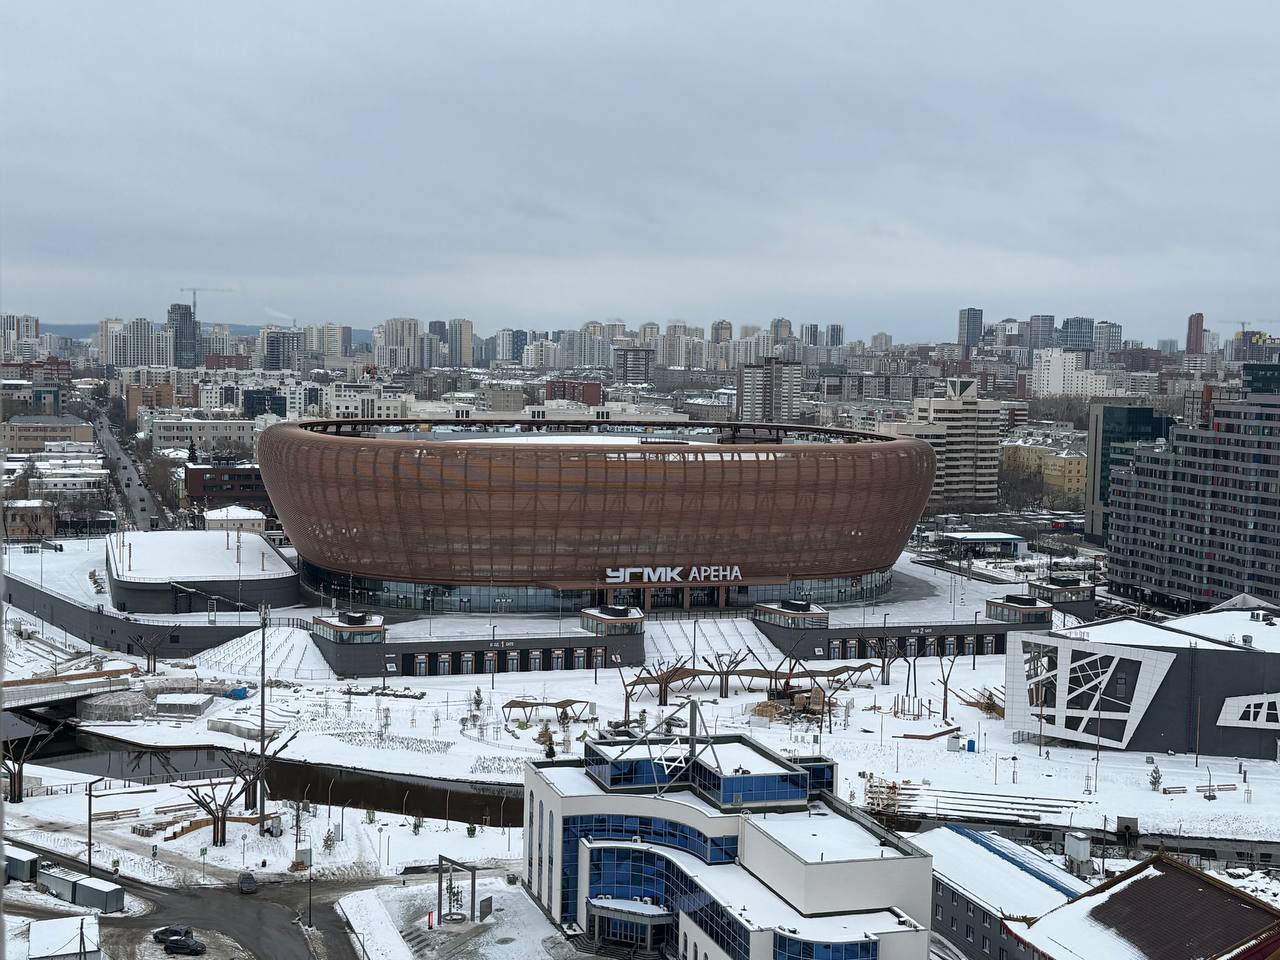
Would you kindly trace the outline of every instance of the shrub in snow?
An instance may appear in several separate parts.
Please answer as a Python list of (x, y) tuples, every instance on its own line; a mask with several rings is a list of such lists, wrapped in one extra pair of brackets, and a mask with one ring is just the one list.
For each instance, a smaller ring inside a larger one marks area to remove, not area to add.
[(1152, 767), (1149, 777), (1149, 782), (1152, 791), (1159, 791), (1162, 780), (1162, 774), (1158, 765)]

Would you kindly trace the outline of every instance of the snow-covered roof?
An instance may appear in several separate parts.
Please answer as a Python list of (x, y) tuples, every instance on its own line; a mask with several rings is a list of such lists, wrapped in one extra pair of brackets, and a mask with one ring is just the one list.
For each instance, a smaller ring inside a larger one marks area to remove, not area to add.
[(1253, 611), (1246, 609), (1217, 609), (1168, 620), (1164, 625), (1224, 643), (1244, 645), (1244, 636), (1249, 636), (1253, 647), (1271, 652), (1280, 652), (1280, 625), (1270, 607), (1263, 606), (1261, 619), (1253, 619)]
[(1182, 648), (1214, 642), (1205, 636), (1149, 621), (1126, 617), (1093, 622), (1082, 626), (1061, 631), (1062, 635), (1092, 642), (1106, 643), (1140, 647)]
[(117, 534), (107, 537), (112, 573), (119, 580), (144, 582), (157, 581), (267, 579), (294, 575), (293, 569), (258, 533), (215, 531), (140, 531)]
[(39, 508), (53, 505), (50, 502), (42, 499), (20, 499), (18, 500), (5, 500), (3, 505), (7, 508)]
[(32, 921), (29, 926), (28, 957), (32, 960), (44, 958), (76, 956), (80, 946), (82, 932), (85, 949), (95, 951), (99, 950), (99, 929), (97, 916), (79, 916), (39, 921)]
[(912, 842), (932, 855), (934, 872), (953, 887), (964, 892), (996, 915), (1039, 916), (1090, 889), (1089, 885), (1048, 862), (1035, 851), (993, 833), (983, 833), (965, 828), (946, 826), (929, 830), (913, 838)]
[(704, 442), (645, 435), (605, 434), (550, 434), (533, 433), (517, 435), (461, 439), (452, 442), (463, 443), (541, 444), (574, 445), (633, 445), (658, 443), (677, 444), (692, 444)]
[(206, 519), (225, 520), (265, 520), (265, 514), (257, 510), (236, 505), (207, 510), (204, 515)]
[(947, 532), (940, 535), (946, 539), (968, 542), (1024, 542), (1025, 538), (1015, 534), (1000, 532)]
[(1280, 921), (1279, 911), (1211, 879), (1206, 874), (1159, 855), (1132, 868), (1118, 878), (1056, 908), (1030, 922), (1007, 920), (1006, 925), (1017, 937), (1054, 960), (1144, 960), (1193, 960), (1216, 955)]
[(807, 918), (747, 870), (736, 863), (709, 865), (691, 853), (669, 847), (643, 843), (622, 843), (615, 841), (602, 841), (611, 847), (651, 851), (673, 862), (718, 902), (732, 911), (749, 930), (773, 930), (780, 927), (802, 939), (826, 943), (844, 943), (868, 938), (877, 934), (902, 931), (898, 914), (889, 910), (882, 910)]

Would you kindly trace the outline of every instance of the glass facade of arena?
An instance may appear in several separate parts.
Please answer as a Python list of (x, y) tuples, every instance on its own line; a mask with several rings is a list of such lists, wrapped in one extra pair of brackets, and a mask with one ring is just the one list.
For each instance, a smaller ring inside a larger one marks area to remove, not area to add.
[(749, 585), (733, 583), (632, 586), (578, 590), (560, 590), (530, 585), (513, 586), (428, 584), (381, 579), (327, 570), (300, 558), (299, 569), (302, 586), (325, 602), (362, 609), (411, 612), (421, 615), (452, 613), (495, 614), (551, 613), (573, 614), (585, 607), (615, 604), (648, 610), (725, 608), (750, 610), (756, 603), (797, 599), (826, 604), (855, 603), (878, 598), (892, 588), (892, 570), (878, 571), (851, 578), (831, 578)]

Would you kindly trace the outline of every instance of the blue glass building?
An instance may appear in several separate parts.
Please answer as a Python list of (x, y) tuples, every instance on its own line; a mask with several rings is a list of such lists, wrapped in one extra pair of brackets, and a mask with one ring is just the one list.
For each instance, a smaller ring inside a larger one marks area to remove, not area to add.
[(582, 950), (677, 960), (927, 960), (932, 867), (929, 855), (833, 796), (838, 781), (836, 763), (825, 757), (784, 757), (743, 736), (649, 736), (638, 740), (597, 740), (584, 744), (584, 757), (531, 762), (526, 769), (525, 869), (528, 893)]

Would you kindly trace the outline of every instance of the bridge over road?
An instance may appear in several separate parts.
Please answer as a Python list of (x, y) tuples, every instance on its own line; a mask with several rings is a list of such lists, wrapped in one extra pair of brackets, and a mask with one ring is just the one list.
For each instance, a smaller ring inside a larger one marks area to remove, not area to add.
[(41, 678), (37, 681), (29, 680), (9, 681), (0, 686), (0, 710), (24, 711), (61, 704), (68, 704), (86, 697), (129, 688), (133, 671), (124, 672), (114, 671), (70, 675), (63, 677)]

